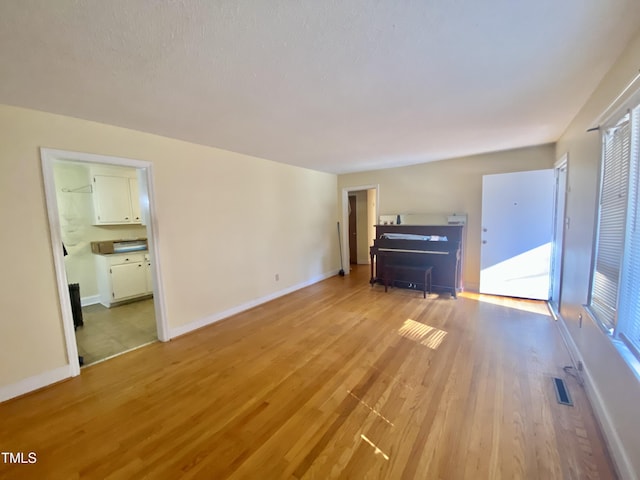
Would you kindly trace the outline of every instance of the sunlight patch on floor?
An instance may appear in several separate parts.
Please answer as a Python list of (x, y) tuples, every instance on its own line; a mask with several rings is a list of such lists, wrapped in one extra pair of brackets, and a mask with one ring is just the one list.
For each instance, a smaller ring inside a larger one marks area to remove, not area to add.
[(470, 292), (465, 292), (459, 295), (465, 298), (471, 299), (476, 301), (519, 310), (527, 312), (550, 316), (549, 310), (545, 301), (506, 297), (491, 295), (481, 294)]
[(361, 438), (367, 443), (375, 449), (375, 455), (376, 455), (380, 454), (387, 461), (391, 458), (386, 454), (370, 440), (363, 434), (361, 434)]
[(391, 426), (394, 426), (394, 424), (379, 412), (354, 394), (349, 390), (346, 391), (351, 395), (351, 396), (357, 400), (364, 406), (369, 409), (369, 410)]
[(447, 332), (413, 320), (411, 319), (407, 319), (398, 331), (398, 334), (404, 337), (417, 342), (434, 350), (438, 348), (447, 334)]

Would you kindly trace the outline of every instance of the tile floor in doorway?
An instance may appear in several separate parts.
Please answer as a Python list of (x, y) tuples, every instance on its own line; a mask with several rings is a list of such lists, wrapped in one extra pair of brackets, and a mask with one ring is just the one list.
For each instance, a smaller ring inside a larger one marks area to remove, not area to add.
[(84, 325), (75, 330), (78, 352), (83, 358), (85, 366), (150, 342), (157, 340), (157, 333), (153, 298), (151, 298), (108, 308), (98, 304), (82, 307)]

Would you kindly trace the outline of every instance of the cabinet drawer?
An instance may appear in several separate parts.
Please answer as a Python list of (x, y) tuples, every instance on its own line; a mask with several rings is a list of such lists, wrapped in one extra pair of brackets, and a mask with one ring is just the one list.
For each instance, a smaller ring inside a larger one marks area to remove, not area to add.
[(124, 264), (135, 263), (139, 263), (144, 261), (144, 254), (140, 253), (133, 253), (129, 254), (125, 254), (111, 255), (108, 258), (110, 266), (120, 265)]

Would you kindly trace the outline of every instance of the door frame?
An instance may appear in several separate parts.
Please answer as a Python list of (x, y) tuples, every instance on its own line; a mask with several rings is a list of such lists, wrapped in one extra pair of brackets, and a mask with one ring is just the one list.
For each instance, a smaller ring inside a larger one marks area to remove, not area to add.
[[(344, 228), (348, 225), (348, 193), (363, 190), (368, 190), (375, 189), (375, 217), (377, 222), (379, 218), (379, 197), (380, 191), (379, 184), (369, 184), (367, 185), (344, 187), (342, 189), (342, 221), (341, 236), (340, 240), (345, 248), (342, 249), (342, 265), (350, 265), (349, 260), (348, 235), (348, 228)], [(350, 274), (350, 269), (346, 269), (345, 273)]]
[[(561, 304), (562, 292), (563, 258), (565, 239), (565, 235), (567, 227), (566, 206), (568, 191), (569, 158), (568, 153), (564, 153), (557, 161), (554, 165), (554, 172), (556, 183), (554, 201), (553, 226), (553, 246), (551, 268), (550, 303), (559, 313)], [(564, 194), (561, 199), (559, 193), (561, 189), (559, 172), (563, 169), (565, 170), (564, 179)], [(561, 225), (562, 231), (559, 230), (558, 219), (559, 213), (562, 213)], [(558, 299), (555, 297), (556, 290)]]
[(154, 303), (158, 340), (165, 342), (170, 340), (164, 297), (161, 269), (160, 252), (158, 246), (155, 200), (153, 166), (151, 162), (118, 157), (45, 148), (40, 148), (46, 202), (50, 231), (52, 249), (67, 353), (71, 376), (76, 376), (80, 374), (80, 367), (70, 300), (68, 290), (68, 283), (64, 261), (64, 256), (62, 248), (62, 238), (54, 175), (54, 165), (56, 161), (73, 161), (78, 163), (97, 164), (104, 164), (135, 168), (146, 185), (149, 203), (147, 220), (148, 244), (149, 251), (153, 259), (153, 268), (152, 273), (154, 292)]
[[(350, 265), (358, 264), (358, 260), (357, 235), (357, 199), (356, 195), (348, 195), (349, 209), (348, 233), (349, 251), (349, 259)], [(354, 227), (352, 231), (352, 218), (353, 219)], [(354, 247), (352, 250), (352, 246)]]

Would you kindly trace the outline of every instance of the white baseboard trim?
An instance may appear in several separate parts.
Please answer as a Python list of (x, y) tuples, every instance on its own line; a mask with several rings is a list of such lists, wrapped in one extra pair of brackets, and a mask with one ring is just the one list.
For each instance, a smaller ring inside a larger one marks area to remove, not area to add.
[(71, 377), (72, 373), (70, 365), (67, 365), (24, 379), (12, 384), (0, 387), (0, 403), (12, 398), (17, 397), (52, 384)]
[(100, 303), (100, 295), (94, 295), (92, 296), (81, 297), (81, 306), (83, 307)]
[(209, 325), (226, 318), (242, 312), (262, 304), (324, 280), (338, 274), (339, 270), (335, 270), (313, 277), (306, 281), (275, 292), (266, 296), (255, 299), (232, 308), (180, 326), (169, 329), (169, 337), (174, 338)]
[(575, 368), (578, 361), (581, 362), (583, 367), (582, 374), (585, 390), (604, 435), (608, 448), (620, 478), (632, 480), (638, 480), (638, 477), (634, 471), (629, 459), (628, 453), (624, 447), (611, 420), (608, 410), (603, 401), (599, 390), (590, 376), (588, 367), (585, 363), (576, 344), (570, 334), (564, 320), (557, 310), (553, 309), (553, 311), (557, 317), (557, 322), (559, 330), (568, 349)]
[(463, 291), (468, 292), (475, 293), (479, 293), (479, 284), (470, 282), (464, 282), (463, 289)]

